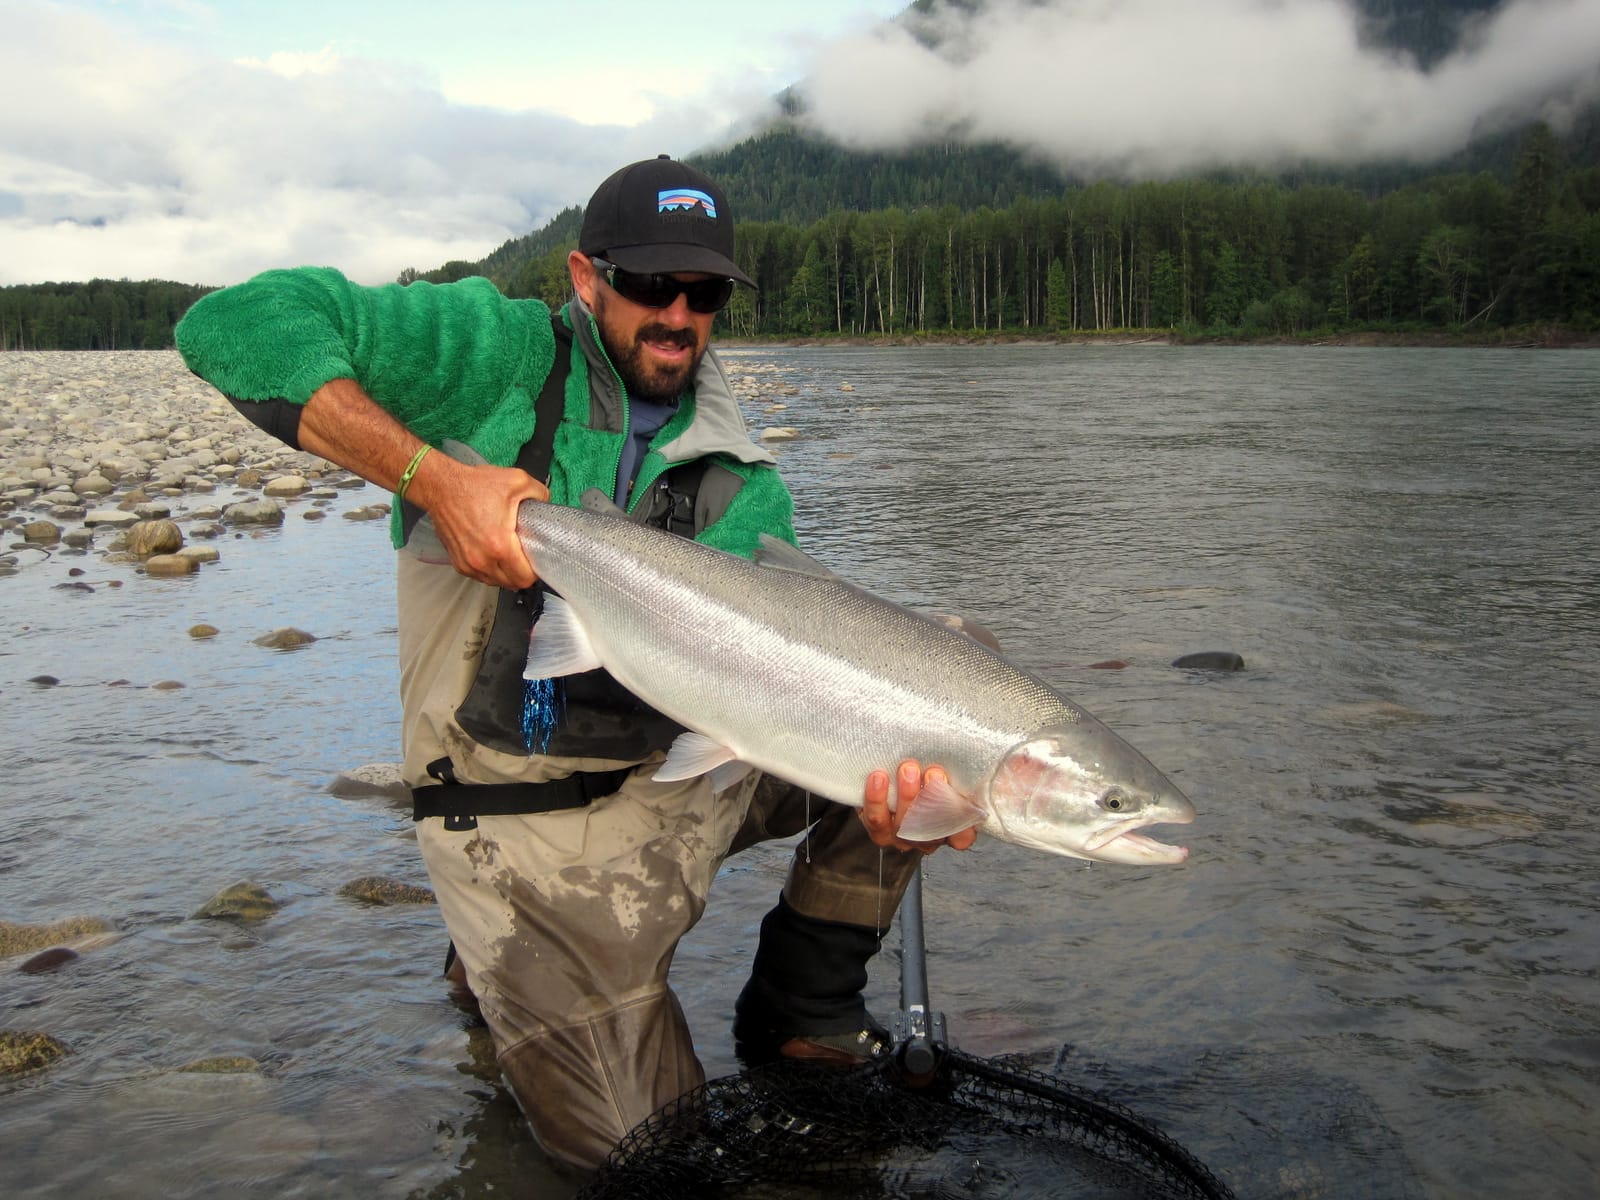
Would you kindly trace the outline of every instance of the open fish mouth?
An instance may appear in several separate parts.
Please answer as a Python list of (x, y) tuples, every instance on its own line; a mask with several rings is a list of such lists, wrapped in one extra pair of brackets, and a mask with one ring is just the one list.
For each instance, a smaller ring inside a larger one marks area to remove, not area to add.
[[(1110, 860), (1125, 863), (1178, 863), (1186, 860), (1189, 853), (1187, 847), (1165, 843), (1144, 835), (1128, 832), (1118, 836), (1101, 848), (1102, 856)], [(1111, 854), (1105, 854), (1106, 850), (1115, 851)]]
[[(1154, 823), (1141, 821), (1129, 821), (1112, 827), (1086, 844), (1086, 851), (1098, 860), (1133, 864), (1150, 863), (1175, 863), (1184, 861), (1189, 856), (1187, 847), (1165, 843), (1138, 831)], [(1188, 823), (1181, 821), (1169, 821), (1159, 823)]]

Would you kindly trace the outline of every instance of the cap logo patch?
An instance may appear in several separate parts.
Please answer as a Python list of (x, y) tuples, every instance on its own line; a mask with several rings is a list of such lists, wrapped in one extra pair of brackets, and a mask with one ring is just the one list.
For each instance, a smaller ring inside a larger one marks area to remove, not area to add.
[(677, 212), (690, 212), (697, 208), (701, 209), (707, 217), (713, 219), (717, 216), (715, 202), (711, 196), (704, 191), (688, 188), (674, 188), (658, 192), (658, 213)]

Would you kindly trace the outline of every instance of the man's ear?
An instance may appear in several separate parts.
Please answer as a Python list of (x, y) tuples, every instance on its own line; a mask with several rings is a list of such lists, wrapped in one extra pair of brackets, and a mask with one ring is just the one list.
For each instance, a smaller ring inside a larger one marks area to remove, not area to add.
[(575, 290), (585, 306), (594, 312), (597, 272), (590, 258), (580, 251), (574, 250), (568, 256), (569, 273)]

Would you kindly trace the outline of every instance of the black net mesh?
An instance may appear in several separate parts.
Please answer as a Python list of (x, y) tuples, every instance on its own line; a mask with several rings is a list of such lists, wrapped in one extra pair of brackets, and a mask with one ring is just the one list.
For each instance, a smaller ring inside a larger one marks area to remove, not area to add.
[(931, 1080), (913, 1087), (891, 1059), (848, 1068), (783, 1062), (707, 1083), (659, 1112), (628, 1135), (580, 1196), (584, 1200), (684, 1197), (956, 1197), (1027, 1196), (1119, 1198), (1220, 1198), (1233, 1194), (1187, 1151), (1125, 1108), (1088, 1091), (1024, 1068), (950, 1051)]

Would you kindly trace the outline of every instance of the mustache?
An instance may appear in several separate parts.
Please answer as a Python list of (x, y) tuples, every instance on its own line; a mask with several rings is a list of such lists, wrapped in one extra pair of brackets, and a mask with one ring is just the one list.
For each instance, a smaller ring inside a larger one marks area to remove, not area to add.
[(694, 332), (688, 329), (673, 329), (658, 323), (642, 327), (636, 335), (636, 345), (648, 341), (662, 343), (692, 350), (697, 342)]

